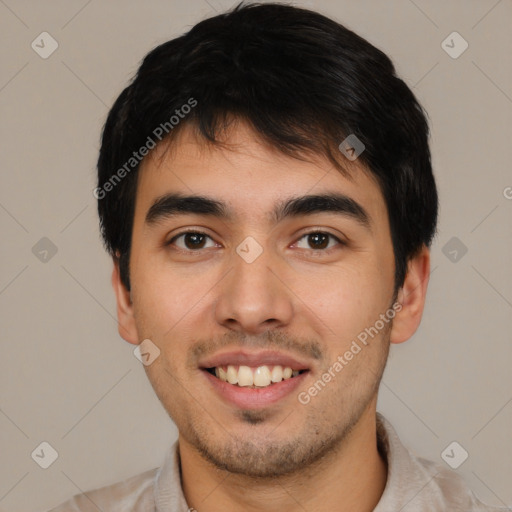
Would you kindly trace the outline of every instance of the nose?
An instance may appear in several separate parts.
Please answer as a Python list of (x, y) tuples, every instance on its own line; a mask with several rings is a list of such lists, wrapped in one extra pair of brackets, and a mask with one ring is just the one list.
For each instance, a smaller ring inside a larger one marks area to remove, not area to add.
[(256, 335), (272, 328), (282, 327), (289, 324), (293, 315), (293, 293), (287, 282), (285, 263), (280, 261), (271, 254), (270, 250), (264, 250), (254, 261), (248, 262), (234, 250), (231, 270), (219, 284), (215, 315), (218, 323), (232, 330), (239, 331), (244, 333)]

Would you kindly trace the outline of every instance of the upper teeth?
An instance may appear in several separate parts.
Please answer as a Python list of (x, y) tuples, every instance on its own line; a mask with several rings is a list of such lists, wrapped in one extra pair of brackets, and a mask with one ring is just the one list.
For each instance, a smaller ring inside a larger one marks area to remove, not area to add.
[(266, 365), (257, 367), (241, 366), (237, 367), (233, 365), (228, 365), (227, 368), (220, 366), (215, 368), (215, 375), (220, 379), (231, 384), (237, 384), (244, 387), (251, 386), (263, 387), (268, 386), (272, 383), (276, 383), (280, 382), (284, 379), (288, 379), (299, 374), (298, 370), (293, 371), (291, 367), (283, 367), (279, 365), (275, 365), (270, 368)]

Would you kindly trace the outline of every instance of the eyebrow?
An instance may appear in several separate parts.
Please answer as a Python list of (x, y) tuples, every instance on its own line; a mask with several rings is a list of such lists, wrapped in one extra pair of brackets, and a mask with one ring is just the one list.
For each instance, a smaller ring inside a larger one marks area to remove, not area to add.
[[(292, 197), (278, 202), (269, 216), (270, 221), (277, 223), (286, 218), (296, 217), (326, 212), (338, 214), (353, 219), (371, 232), (371, 223), (369, 214), (360, 204), (351, 198), (341, 193), (324, 193), (320, 194)], [(216, 217), (228, 221), (233, 220), (234, 216), (226, 203), (210, 197), (195, 195), (184, 195), (180, 193), (170, 193), (157, 198), (148, 211), (145, 218), (146, 224), (152, 225), (169, 218), (182, 214), (195, 214)]]

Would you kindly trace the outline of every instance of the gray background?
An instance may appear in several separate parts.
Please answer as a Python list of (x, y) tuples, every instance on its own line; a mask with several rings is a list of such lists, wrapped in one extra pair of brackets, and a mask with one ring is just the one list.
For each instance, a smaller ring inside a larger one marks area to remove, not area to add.
[[(81, 491), (106, 485), (160, 465), (166, 446), (177, 437), (175, 428), (155, 396), (132, 349), (117, 333), (114, 296), (110, 286), (111, 264), (100, 243), (93, 195), (95, 168), (100, 132), (108, 109), (150, 48), (183, 32), (199, 20), (231, 6), (231, 0), (149, 1), (30, 1), (0, 0), (1, 75), (0, 79), (1, 153), (0, 223), (2, 235), (0, 275), (1, 338), (0, 379), (0, 508), (12, 512), (45, 510)], [(512, 88), (512, 4), (511, 0), (447, 1), (443, 0), (345, 1), (319, 0), (301, 3), (334, 17), (390, 55), (402, 77), (413, 89), (431, 118), (433, 159), (441, 200), (439, 235), (432, 249), (432, 274), (423, 323), (413, 339), (393, 348), (380, 391), (379, 408), (393, 423), (404, 443), (417, 454), (445, 464), (440, 454), (454, 439), (469, 452), (469, 457), (457, 470), (481, 499), (493, 505), (512, 505), (512, 381), (510, 368), (512, 361), (512, 198), (511, 146)], [(45, 471), (35, 463), (30, 454), (44, 440), (57, 450), (59, 458)], [(48, 59), (42, 59), (30, 46), (42, 31), (48, 31), (60, 46)], [(452, 59), (440, 45), (452, 31), (458, 31), (470, 46), (458, 59)], [(45, 236), (58, 248), (55, 255), (40, 253), (32, 248)], [(464, 256), (459, 249), (445, 246), (455, 236), (468, 250)]]

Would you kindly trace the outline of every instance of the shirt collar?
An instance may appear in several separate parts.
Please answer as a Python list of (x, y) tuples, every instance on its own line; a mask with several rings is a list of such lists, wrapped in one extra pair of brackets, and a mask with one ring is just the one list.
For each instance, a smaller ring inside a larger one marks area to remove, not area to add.
[(178, 446), (178, 440), (176, 440), (167, 452), (164, 463), (157, 473), (154, 490), (154, 496), (156, 512), (187, 512), (190, 510), (187, 504), (182, 490), (180, 457)]

